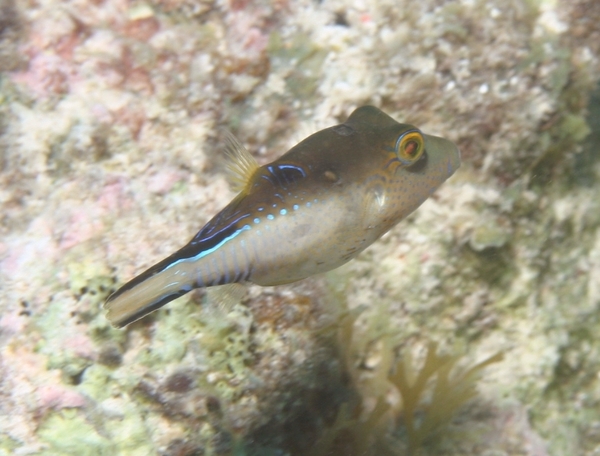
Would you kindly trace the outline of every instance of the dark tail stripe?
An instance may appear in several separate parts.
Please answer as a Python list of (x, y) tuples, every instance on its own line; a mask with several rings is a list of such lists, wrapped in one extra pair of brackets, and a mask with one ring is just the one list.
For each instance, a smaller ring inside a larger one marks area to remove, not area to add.
[(191, 291), (191, 289), (187, 288), (179, 291), (162, 297), (158, 300), (143, 307), (139, 309), (134, 313), (131, 314), (126, 318), (122, 320), (114, 322), (116, 327), (121, 328), (158, 309), (169, 302)]

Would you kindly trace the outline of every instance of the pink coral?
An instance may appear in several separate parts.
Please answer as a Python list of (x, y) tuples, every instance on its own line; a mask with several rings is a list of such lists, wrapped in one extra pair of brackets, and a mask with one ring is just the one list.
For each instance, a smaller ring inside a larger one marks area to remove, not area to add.
[(36, 392), (39, 403), (40, 409), (51, 409), (76, 408), (83, 407), (86, 403), (85, 397), (81, 394), (65, 386), (59, 385), (44, 385), (37, 388)]

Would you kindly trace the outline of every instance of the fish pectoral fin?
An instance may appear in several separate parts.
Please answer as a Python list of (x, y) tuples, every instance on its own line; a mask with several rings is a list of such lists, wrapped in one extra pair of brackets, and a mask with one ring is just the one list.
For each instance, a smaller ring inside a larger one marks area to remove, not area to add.
[(227, 159), (226, 168), (229, 182), (233, 191), (240, 192), (244, 190), (259, 166), (256, 160), (237, 138), (228, 130), (224, 130), (226, 138), (226, 147), (225, 152)]
[(361, 227), (368, 229), (378, 225), (386, 204), (386, 194), (382, 186), (378, 185), (375, 186), (366, 193), (363, 201), (361, 217)]
[(247, 289), (245, 285), (238, 283), (232, 283), (224, 285), (209, 287), (206, 292), (208, 302), (212, 305), (216, 304), (220, 311), (227, 314), (237, 303), (238, 305), (246, 293)]

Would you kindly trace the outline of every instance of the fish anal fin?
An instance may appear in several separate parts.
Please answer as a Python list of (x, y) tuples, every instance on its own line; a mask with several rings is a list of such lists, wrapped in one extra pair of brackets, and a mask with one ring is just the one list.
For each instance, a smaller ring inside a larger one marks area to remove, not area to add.
[(256, 160), (237, 138), (230, 132), (225, 129), (226, 145), (225, 153), (227, 158), (226, 168), (229, 182), (233, 191), (240, 192), (244, 190), (259, 166)]
[(209, 287), (206, 292), (209, 305), (217, 306), (219, 310), (225, 314), (230, 312), (235, 305), (240, 303), (248, 288), (244, 285), (239, 283), (231, 283), (223, 285), (211, 287)]

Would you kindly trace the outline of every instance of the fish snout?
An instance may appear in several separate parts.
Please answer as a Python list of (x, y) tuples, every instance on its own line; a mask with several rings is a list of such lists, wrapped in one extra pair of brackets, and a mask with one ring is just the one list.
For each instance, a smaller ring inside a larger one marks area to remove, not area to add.
[(445, 164), (446, 178), (449, 178), (460, 167), (461, 161), (461, 155), (459, 149), (455, 144), (448, 140), (440, 137), (428, 135), (424, 135), (425, 139), (426, 150), (431, 158), (442, 166)]

